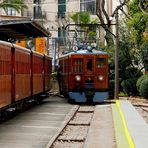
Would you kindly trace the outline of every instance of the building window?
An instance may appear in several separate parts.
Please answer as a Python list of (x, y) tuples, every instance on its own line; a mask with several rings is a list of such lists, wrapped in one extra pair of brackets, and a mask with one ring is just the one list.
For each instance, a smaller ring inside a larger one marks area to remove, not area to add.
[(88, 0), (80, 0), (80, 11), (83, 12), (88, 12), (93, 15), (97, 14), (96, 13), (96, 0), (90, 0), (92, 1)]
[[(7, 7), (6, 12), (7, 15), (12, 16), (16, 16), (16, 10), (13, 8)], [(7, 0), (7, 3), (10, 3), (11, 1), (12, 0)]]
[(66, 33), (64, 29), (62, 28), (63, 29), (59, 28), (58, 29), (58, 33), (59, 45), (64, 45), (64, 43), (66, 40)]
[(16, 10), (13, 8), (7, 8), (7, 15), (12, 16), (16, 16)]
[(58, 18), (65, 18), (66, 4), (66, 0), (58, 0)]
[(34, 5), (35, 3), (34, 10), (34, 17), (35, 19), (39, 19), (42, 18), (42, 12), (40, 4), (41, 4), (41, 0), (34, 0)]

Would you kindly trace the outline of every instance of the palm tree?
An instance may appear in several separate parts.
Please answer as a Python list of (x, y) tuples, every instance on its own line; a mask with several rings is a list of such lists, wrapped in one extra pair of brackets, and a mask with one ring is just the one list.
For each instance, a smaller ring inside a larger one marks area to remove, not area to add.
[(23, 8), (27, 9), (27, 7), (24, 3), (24, 0), (2, 0), (4, 1), (0, 3), (0, 8), (4, 9), (5, 12), (7, 9), (8, 8), (12, 8), (16, 10), (18, 12), (20, 12), (22, 9)]

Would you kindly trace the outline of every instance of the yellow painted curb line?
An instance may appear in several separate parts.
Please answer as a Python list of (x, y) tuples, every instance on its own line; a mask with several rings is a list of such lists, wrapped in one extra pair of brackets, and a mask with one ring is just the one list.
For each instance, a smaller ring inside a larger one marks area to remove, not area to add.
[(116, 133), (115, 131), (116, 135), (117, 145), (118, 148), (134, 148), (134, 145), (132, 139), (128, 130), (124, 116), (124, 113), (123, 113), (118, 100), (116, 100), (116, 104), (114, 104), (112, 105), (112, 109), (114, 120), (115, 129)]

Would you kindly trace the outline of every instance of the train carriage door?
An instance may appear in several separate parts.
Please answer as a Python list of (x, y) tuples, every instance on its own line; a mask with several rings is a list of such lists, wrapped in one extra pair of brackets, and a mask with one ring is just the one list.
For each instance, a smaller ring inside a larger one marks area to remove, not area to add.
[(92, 57), (87, 57), (85, 60), (85, 69), (86, 73), (90, 74), (94, 72), (94, 58)]

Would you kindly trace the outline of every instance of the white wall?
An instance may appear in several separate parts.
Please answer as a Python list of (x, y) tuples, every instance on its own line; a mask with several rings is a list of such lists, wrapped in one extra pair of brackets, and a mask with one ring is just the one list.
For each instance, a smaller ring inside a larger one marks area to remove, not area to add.
[(42, 10), (45, 11), (46, 15), (46, 16), (45, 28), (49, 28), (49, 29), (52, 35), (52, 37), (57, 37), (57, 32), (58, 26), (56, 21), (57, 19), (58, 5), (58, 1), (52, 0), (44, 0), (43, 4), (42, 5)]

